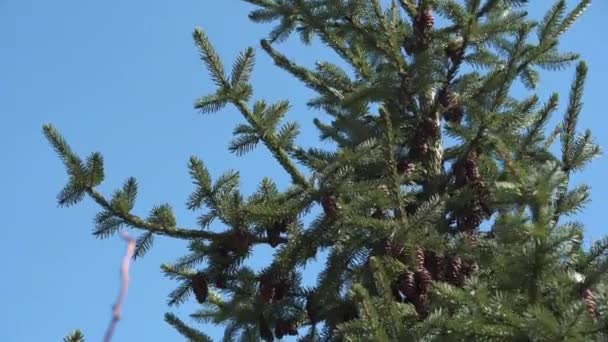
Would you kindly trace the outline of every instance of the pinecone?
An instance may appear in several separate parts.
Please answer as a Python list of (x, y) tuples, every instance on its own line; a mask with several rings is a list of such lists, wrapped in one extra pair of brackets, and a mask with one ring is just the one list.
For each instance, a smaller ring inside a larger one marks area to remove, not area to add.
[(265, 274), (260, 277), (259, 295), (263, 303), (270, 303), (275, 299), (276, 295), (276, 291), (272, 282), (271, 276), (269, 274)]
[(417, 18), (416, 19), (416, 28), (421, 32), (427, 32), (433, 29), (434, 23), (434, 19), (433, 15), (432, 10), (429, 6), (419, 13)]
[(260, 298), (263, 303), (271, 303), (275, 298), (276, 297), (274, 288), (269, 286), (270, 287), (261, 287), (260, 290)]
[(295, 321), (291, 320), (287, 321), (283, 320), (278, 320), (275, 327), (275, 333), (276, 337), (280, 339), (284, 337), (283, 336), (287, 335), (294, 336), (298, 334), (297, 329), (297, 325), (296, 327)]
[(273, 248), (279, 245), (280, 241), (280, 231), (276, 229), (267, 229), (266, 231), (268, 239), (269, 239), (269, 243)]
[(323, 196), (321, 200), (321, 204), (325, 214), (329, 217), (333, 217), (336, 215), (338, 207), (337, 206), (337, 202), (335, 196), (331, 195), (325, 195), (327, 196)]
[(459, 286), (461, 285), (462, 273), (462, 261), (460, 257), (452, 257), (448, 266), (447, 273), (448, 280), (454, 285)]
[(235, 232), (231, 238), (230, 242), (230, 248), (236, 253), (240, 255), (246, 254), (249, 249), (251, 237), (249, 233), (244, 231), (239, 230)]
[(418, 270), (422, 269), (424, 268), (425, 260), (425, 254), (423, 249), (419, 247), (417, 247), (415, 252), (416, 268)]
[(298, 335), (298, 331), (296, 322), (293, 320), (289, 320), (287, 323), (287, 334), (291, 336), (294, 336)]
[(420, 294), (414, 301), (413, 299), (413, 303), (415, 307), (418, 314), (422, 317), (426, 317), (428, 313), (428, 295), (426, 294)]
[(459, 187), (464, 186), (467, 180), (466, 173), (465, 163), (460, 159), (455, 162), (453, 166), (453, 170), (455, 177), (455, 185)]
[(206, 276), (201, 271), (195, 275), (191, 277), (191, 286), (195, 296), (196, 300), (200, 303), (202, 303), (206, 301), (208, 294), (208, 282)]
[(413, 163), (404, 158), (403, 158), (398, 162), (397, 167), (397, 171), (401, 174), (407, 176), (408, 176), (414, 171), (415, 167)]
[(470, 263), (465, 261), (463, 261), (462, 264), (462, 272), (463, 276), (468, 277), (472, 276), (472, 275), (478, 271), (479, 267), (479, 265), (475, 262), (474, 261)]
[(290, 287), (290, 283), (286, 280), (280, 280), (280, 281), (274, 284), (275, 294), (275, 299), (278, 300), (282, 300), (288, 294)]
[(434, 251), (430, 250), (426, 250), (425, 253), (424, 266), (429, 272), (434, 280), (441, 280), (443, 277), (443, 267), (444, 259), (442, 255), (437, 255)]
[(426, 118), (421, 123), (421, 128), (423, 137), (424, 135), (425, 141), (429, 139), (429, 138), (433, 139), (437, 139), (439, 137), (440, 133), (440, 129), (438, 124), (437, 121), (432, 119)]
[(412, 301), (418, 296), (416, 284), (415, 273), (408, 271), (406, 271), (399, 276), (398, 283), (398, 288), (401, 293), (406, 296), (408, 301)]
[(439, 103), (445, 108), (450, 108), (456, 105), (456, 97), (454, 93), (454, 92), (449, 89), (444, 88), (439, 92), (438, 97)]
[(443, 116), (446, 121), (453, 124), (457, 125), (460, 124), (464, 116), (464, 111), (462, 107), (460, 106), (457, 106), (450, 108), (445, 112)]
[(429, 147), (427, 143), (427, 137), (423, 134), (422, 130), (418, 130), (415, 135), (412, 144), (412, 148), (410, 152), (410, 157), (415, 160), (419, 160), (423, 159), (428, 153)]
[(429, 292), (432, 282), (432, 277), (429, 271), (423, 268), (415, 272), (415, 279), (417, 287), (417, 290), (418, 294), (426, 294)]
[(467, 175), (468, 181), (472, 183), (480, 179), (480, 177), (478, 165), (478, 156), (476, 152), (475, 151), (471, 151), (467, 156), (467, 157), (465, 161), (466, 175)]
[(582, 298), (585, 305), (587, 309), (588, 314), (594, 318), (597, 314), (597, 303), (595, 294), (589, 289), (586, 289), (582, 291)]
[(388, 255), (394, 258), (399, 260), (403, 260), (406, 256), (404, 252), (404, 249), (396, 243), (388, 239), (385, 239), (381, 241), (381, 242), (378, 249), (382, 252), (379, 252), (384, 255)]

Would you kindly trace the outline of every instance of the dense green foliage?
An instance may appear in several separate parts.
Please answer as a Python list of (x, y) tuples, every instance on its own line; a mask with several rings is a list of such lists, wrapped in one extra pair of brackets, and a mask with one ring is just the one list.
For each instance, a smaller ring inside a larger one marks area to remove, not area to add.
[[(95, 189), (104, 179), (102, 156), (94, 152), (85, 161), (75, 155), (53, 126), (44, 126), (44, 132), (69, 170), (70, 181), (57, 197), (61, 205), (73, 205), (88, 195), (103, 208), (96, 218), (95, 236), (108, 237), (124, 227), (142, 230), (135, 256), (143, 256), (157, 234), (190, 241), (189, 253), (174, 263), (163, 265), (161, 270), (179, 283), (169, 297), (169, 305), (178, 305), (191, 298), (203, 304), (191, 317), (201, 323), (225, 324), (225, 341), (259, 341), (299, 334), (301, 341), (601, 341), (608, 339), (606, 281), (608, 238), (584, 248), (582, 223), (567, 220), (590, 200), (588, 185), (569, 186), (569, 178), (600, 153), (589, 132), (577, 129), (587, 66), (578, 62), (567, 106), (558, 127), (547, 129), (551, 117), (558, 109), (558, 94), (543, 100), (536, 96), (513, 98), (511, 89), (518, 81), (532, 91), (539, 85), (539, 70), (562, 70), (578, 60), (578, 54), (560, 51), (558, 41), (591, 2), (584, 0), (569, 10), (565, 0), (556, 1), (539, 22), (527, 17), (525, 0), (401, 0), (383, 4), (378, 0), (245, 0), (255, 5), (250, 20), (278, 23), (260, 47), (280, 67), (318, 93), (308, 104), (330, 116), (330, 124), (315, 118), (321, 139), (335, 143), (334, 150), (297, 147), (298, 123), (283, 121), (290, 103), (255, 100), (249, 79), (254, 66), (254, 48), (244, 50), (228, 72), (203, 31), (197, 28), (192, 35), (217, 91), (197, 99), (195, 107), (203, 113), (216, 112), (231, 104), (246, 120), (235, 128), (229, 151), (242, 155), (262, 143), (291, 177), (292, 185), (282, 191), (269, 179), (263, 179), (255, 193), (247, 197), (239, 191), (239, 174), (231, 171), (213, 179), (202, 161), (192, 156), (189, 166), (195, 188), (187, 203), (189, 209), (202, 211), (198, 228), (179, 228), (169, 205), (159, 205), (144, 219), (133, 214), (138, 184), (131, 178), (108, 199)], [(306, 45), (316, 36), (343, 59), (349, 70), (328, 62), (319, 62), (313, 70), (299, 65), (278, 51), (275, 46), (292, 34), (298, 34)], [(260, 273), (242, 265), (256, 244), (271, 244), (277, 252)], [(313, 289), (301, 286), (302, 268), (323, 250), (329, 255)], [(165, 319), (190, 341), (211, 340), (170, 313)], [(301, 219), (318, 204), (324, 210), (306, 227)], [(225, 229), (208, 229), (215, 222)]]

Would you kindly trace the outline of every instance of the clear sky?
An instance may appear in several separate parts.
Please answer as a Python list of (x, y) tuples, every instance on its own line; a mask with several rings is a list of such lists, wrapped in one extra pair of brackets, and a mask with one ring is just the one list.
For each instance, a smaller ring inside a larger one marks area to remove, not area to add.
[[(55, 197), (67, 178), (62, 165), (40, 133), (43, 123), (53, 123), (81, 156), (97, 150), (104, 154), (107, 179), (99, 189), (109, 196), (128, 176), (135, 176), (141, 185), (135, 212), (145, 216), (154, 204), (172, 203), (180, 226), (194, 226), (197, 214), (185, 210), (185, 200), (193, 188), (186, 167), (189, 155), (201, 156), (215, 176), (228, 168), (241, 171), (243, 192), (250, 193), (264, 176), (271, 176), (283, 187), (289, 179), (262, 148), (239, 159), (226, 150), (234, 125), (244, 120), (231, 107), (213, 116), (201, 116), (191, 108), (195, 98), (214, 90), (191, 40), (191, 31), (197, 24), (206, 31), (228, 66), (242, 48), (256, 46), (269, 27), (250, 23), (246, 16), (251, 7), (239, 0), (126, 1), (0, 0), (0, 189), (0, 230), (0, 255), (5, 262), (0, 283), (0, 342), (57, 341), (74, 328), (81, 328), (89, 341), (100, 341), (110, 317), (110, 308), (118, 289), (118, 264), (125, 246), (118, 237), (98, 241), (90, 234), (98, 207), (88, 199), (74, 208), (57, 208)], [(163, 322), (163, 314), (170, 309), (184, 319), (196, 307), (191, 302), (175, 310), (167, 307), (165, 299), (176, 283), (163, 277), (158, 266), (184, 254), (184, 243), (158, 237), (152, 251), (132, 266), (132, 282), (115, 341), (180, 341), (179, 335)], [(581, 127), (591, 127), (603, 148), (608, 146), (605, 85), (608, 74), (606, 34), (608, 30), (608, 2), (596, 0), (584, 17), (565, 37), (561, 48), (580, 52), (590, 68)], [(255, 97), (273, 101), (289, 98), (293, 107), (288, 117), (300, 121), (304, 127), (299, 143), (306, 145), (318, 143), (310, 121), (320, 113), (311, 112), (303, 104), (313, 94), (281, 70), (275, 68), (261, 50), (253, 78)], [(576, 178), (592, 184), (594, 200), (580, 217), (592, 237), (605, 234), (604, 199), (608, 194), (605, 178), (608, 165), (604, 156)], [(278, 48), (306, 65), (334, 55), (316, 46), (305, 48), (294, 39)], [(558, 90), (564, 103), (574, 69), (543, 76), (540, 93), (543, 98)], [(538, 15), (551, 4), (547, 1), (535, 1), (531, 13)], [(252, 262), (255, 267), (268, 262), (268, 249)], [(218, 327), (204, 327), (215, 338), (221, 336)]]

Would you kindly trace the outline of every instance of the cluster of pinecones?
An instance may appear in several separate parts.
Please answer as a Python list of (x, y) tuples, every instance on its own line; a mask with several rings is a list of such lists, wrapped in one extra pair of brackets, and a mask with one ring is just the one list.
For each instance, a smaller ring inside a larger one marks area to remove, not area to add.
[(406, 271), (399, 276), (393, 287), (394, 298), (401, 302), (405, 302), (413, 304), (420, 315), (423, 316), (428, 312), (428, 295), (433, 281), (445, 281), (450, 283), (455, 286), (462, 286), (466, 278), (470, 276), (478, 270), (478, 265), (474, 262), (467, 262), (456, 256), (445, 256), (436, 254), (434, 251), (419, 248), (416, 252), (416, 267), (414, 272), (410, 271)]
[(473, 200), (468, 204), (457, 210), (455, 214), (457, 227), (459, 231), (472, 232), (477, 229), (484, 219), (492, 215), (492, 210), (487, 204), (488, 191), (486, 185), (479, 172), (478, 159), (478, 154), (475, 150), (469, 152), (464, 160), (458, 160), (454, 165), (455, 181), (456, 187), (463, 187), (467, 185), (471, 186), (477, 192), (478, 199)]

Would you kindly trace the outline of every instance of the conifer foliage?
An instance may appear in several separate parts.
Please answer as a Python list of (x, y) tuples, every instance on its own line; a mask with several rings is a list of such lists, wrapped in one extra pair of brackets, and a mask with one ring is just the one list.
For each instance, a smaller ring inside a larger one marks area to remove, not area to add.
[[(257, 191), (248, 197), (239, 192), (239, 173), (229, 171), (213, 179), (203, 161), (193, 156), (188, 165), (195, 188), (187, 203), (189, 209), (202, 211), (197, 228), (180, 228), (169, 204), (157, 205), (146, 218), (134, 214), (138, 184), (132, 177), (109, 198), (95, 189), (104, 179), (103, 158), (97, 152), (82, 160), (51, 125), (44, 126), (44, 133), (66, 166), (70, 181), (57, 197), (61, 206), (73, 205), (88, 196), (100, 205), (94, 235), (105, 238), (126, 227), (141, 231), (136, 256), (142, 256), (158, 234), (189, 241), (189, 254), (161, 268), (178, 285), (168, 298), (171, 306), (195, 299), (202, 307), (190, 317), (202, 324), (214, 323), (225, 326), (224, 341), (271, 341), (292, 335), (303, 341), (600, 341), (608, 338), (606, 283), (608, 239), (596, 241), (588, 249), (582, 245), (583, 226), (567, 217), (581, 210), (589, 199), (589, 186), (568, 184), (571, 176), (601, 152), (589, 131), (581, 131), (578, 124), (587, 69), (576, 53), (560, 51), (558, 42), (591, 2), (583, 0), (570, 9), (565, 0), (556, 0), (541, 19), (527, 17), (525, 0), (244, 0), (256, 6), (249, 16), (252, 21), (277, 23), (260, 46), (276, 65), (318, 93), (307, 105), (329, 116), (330, 124), (314, 119), (321, 139), (335, 143), (333, 151), (296, 146), (299, 124), (284, 119), (290, 107), (287, 101), (270, 103), (254, 98), (250, 77), (254, 67), (255, 49), (245, 49), (227, 71), (206, 34), (197, 27), (192, 36), (217, 91), (197, 99), (195, 108), (209, 114), (230, 106), (242, 114), (244, 122), (236, 127), (229, 151), (241, 155), (263, 144), (291, 178), (291, 185), (282, 191), (269, 179), (262, 180)], [(540, 83), (540, 70), (560, 71), (577, 62), (564, 117), (555, 128), (547, 127), (559, 104), (557, 93), (544, 100), (535, 95), (524, 98), (513, 97), (511, 87), (523, 84), (532, 95)], [(281, 42), (296, 33), (306, 45), (315, 37), (339, 55), (347, 67), (321, 61), (311, 70), (278, 51)], [(268, 244), (277, 250), (267, 267), (258, 272), (243, 265), (258, 244)], [(324, 250), (329, 254), (313, 288), (301, 286), (302, 268)], [(165, 320), (190, 341), (207, 341), (211, 338), (168, 312)], [(302, 221), (314, 205), (322, 209), (308, 226)], [(224, 228), (210, 231), (212, 223)]]

